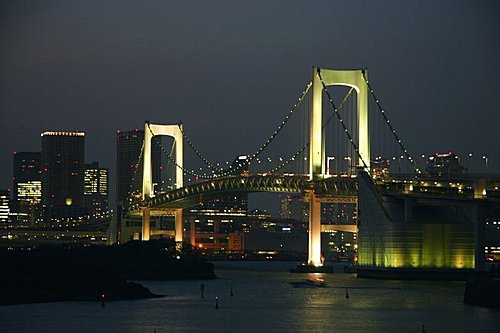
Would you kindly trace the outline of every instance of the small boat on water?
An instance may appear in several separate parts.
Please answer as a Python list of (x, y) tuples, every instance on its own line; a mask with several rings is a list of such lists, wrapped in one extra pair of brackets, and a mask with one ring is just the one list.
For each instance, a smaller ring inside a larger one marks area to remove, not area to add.
[(323, 279), (317, 278), (313, 278), (309, 279), (305, 279), (300, 281), (289, 282), (296, 288), (322, 288), (326, 287), (326, 284)]

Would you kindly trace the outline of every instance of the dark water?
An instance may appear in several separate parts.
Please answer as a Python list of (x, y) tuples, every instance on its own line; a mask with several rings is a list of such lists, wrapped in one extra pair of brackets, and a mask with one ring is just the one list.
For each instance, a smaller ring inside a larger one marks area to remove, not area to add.
[[(324, 275), (328, 288), (309, 289), (292, 287), (289, 282), (306, 278), (308, 274), (291, 274), (286, 271), (294, 264), (287, 262), (216, 262), (218, 280), (194, 281), (148, 281), (143, 283), (154, 292), (167, 295), (163, 298), (132, 301), (108, 302), (104, 308), (94, 302), (70, 302), (7, 306), (0, 306), (0, 333), (21, 332), (149, 332), (362, 332), (421, 332), (424, 324), (427, 332), (500, 332), (500, 310), (464, 305), (463, 300), (464, 282), (417, 282), (356, 279), (354, 275), (339, 273)], [(200, 294), (200, 283), (204, 284), (204, 299)], [(215, 297), (219, 299), (219, 310), (215, 309)], [(346, 287), (349, 295), (346, 299)]]

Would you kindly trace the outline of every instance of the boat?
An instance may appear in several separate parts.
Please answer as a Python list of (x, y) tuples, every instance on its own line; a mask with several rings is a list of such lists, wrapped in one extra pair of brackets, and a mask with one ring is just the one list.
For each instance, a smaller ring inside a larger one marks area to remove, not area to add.
[(295, 288), (322, 288), (326, 287), (326, 284), (323, 279), (317, 278), (312, 278), (310, 279), (305, 279), (300, 281), (296, 281), (290, 282)]

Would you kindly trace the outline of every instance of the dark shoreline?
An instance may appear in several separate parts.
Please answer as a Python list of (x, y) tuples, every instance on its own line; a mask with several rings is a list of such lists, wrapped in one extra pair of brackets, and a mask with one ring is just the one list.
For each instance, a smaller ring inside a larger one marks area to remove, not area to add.
[(52, 246), (45, 246), (29, 251), (14, 251), (0, 250), (0, 264), (3, 268), (0, 272), (0, 305), (6, 305), (66, 301), (96, 301), (103, 302), (110, 301), (162, 297), (152, 293), (147, 288), (132, 280), (209, 279), (216, 278), (213, 264), (208, 263), (185, 243), (183, 250), (176, 250), (174, 242), (168, 241), (151, 241), (149, 242), (131, 242), (123, 245), (86, 247), (72, 244)]

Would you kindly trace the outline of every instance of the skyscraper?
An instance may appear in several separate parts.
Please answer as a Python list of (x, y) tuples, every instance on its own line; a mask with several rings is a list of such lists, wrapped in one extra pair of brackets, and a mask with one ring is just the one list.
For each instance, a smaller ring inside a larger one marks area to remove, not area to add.
[(41, 133), (42, 143), (41, 161), (42, 199), (42, 204), (45, 211), (45, 218), (49, 220), (53, 218), (76, 218), (85, 215), (83, 190), (84, 168), (84, 151), (85, 153), (84, 141), (85, 133), (77, 131), (49, 131)]
[(13, 169), (14, 173), (13, 180), (13, 209), (17, 214), (17, 221), (21, 223), (28, 223), (33, 224), (39, 218), (41, 202), (41, 152), (15, 152), (13, 156)]
[[(117, 131), (116, 136), (116, 164), (116, 200), (118, 205), (122, 205), (122, 207), (126, 208), (132, 195), (140, 196), (142, 189), (142, 153), (144, 137), (144, 131), (136, 129), (129, 131)], [(161, 150), (160, 146), (161, 142), (160, 137), (154, 137), (152, 145), (152, 173), (153, 183), (161, 184)]]
[(94, 162), (91, 164), (85, 164), (84, 173), (84, 198), (85, 206), (88, 210), (90, 215), (94, 215), (108, 211), (108, 180), (109, 170), (104, 168), (100, 168), (98, 162)]
[(304, 201), (303, 195), (299, 194), (287, 194), (280, 197), (281, 204), (280, 207), (280, 218), (287, 219), (292, 219), (304, 221), (308, 220), (308, 203)]

